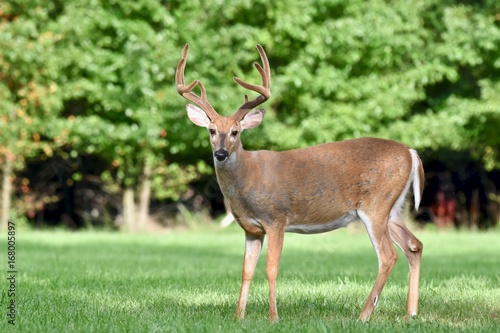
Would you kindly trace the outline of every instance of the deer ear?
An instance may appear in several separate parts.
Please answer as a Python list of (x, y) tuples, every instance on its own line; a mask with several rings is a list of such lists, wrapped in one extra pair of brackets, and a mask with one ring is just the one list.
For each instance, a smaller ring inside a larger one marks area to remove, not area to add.
[(256, 109), (251, 111), (239, 122), (243, 130), (244, 129), (250, 129), (255, 127), (259, 125), (262, 121), (264, 117), (265, 111), (264, 109)]
[(210, 123), (210, 120), (206, 114), (203, 110), (196, 106), (191, 104), (187, 104), (186, 107), (187, 114), (189, 119), (196, 125), (202, 127), (208, 128)]

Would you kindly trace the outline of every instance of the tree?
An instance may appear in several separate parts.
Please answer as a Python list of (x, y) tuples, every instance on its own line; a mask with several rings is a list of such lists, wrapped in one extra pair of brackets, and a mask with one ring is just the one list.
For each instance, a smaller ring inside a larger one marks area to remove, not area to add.
[[(231, 114), (243, 102), (244, 90), (231, 80), (234, 75), (251, 82), (260, 80), (250, 63), (259, 59), (254, 44), (263, 44), (270, 59), (272, 72), (272, 98), (264, 107), (268, 109), (263, 126), (242, 134), (247, 148), (289, 149), (330, 141), (370, 135), (399, 140), (421, 150), (451, 149), (471, 152), (490, 170), (498, 168), (499, 142), (496, 132), (499, 125), (500, 36), (497, 1), (487, 0), (473, 2), (425, 0), (416, 2), (398, 1), (361, 1), (237, 0), (228, 2), (192, 0), (166, 2), (151, 0), (129, 2), (72, 0), (63, 2), (23, 0), (14, 3), (1, 3), (0, 48), (1, 158), (16, 156), (16, 163), (2, 163), (4, 182), (23, 167), (22, 159), (43, 160), (55, 153), (68, 160), (94, 155), (107, 164), (107, 170), (98, 175), (104, 182), (113, 183), (123, 197), (123, 213), (132, 229), (136, 209), (143, 222), (150, 198), (176, 201), (195, 178), (212, 172), (206, 133), (191, 125), (185, 115), (185, 101), (176, 93), (173, 78), (183, 45), (188, 41), (191, 46), (185, 80), (200, 79), (206, 86), (210, 102), (220, 114)], [(84, 176), (75, 172), (73, 178), (76, 182)], [(6, 184), (3, 195), (10, 191)]]
[[(61, 107), (60, 91), (55, 79), (57, 71), (57, 58), (54, 51), (54, 45), (58, 37), (51, 33), (43, 30), (42, 26), (50, 20), (49, 13), (52, 7), (49, 3), (44, 1), (36, 2), (37, 6), (29, 7), (30, 1), (20, 1), (15, 4), (11, 3), (0, 3), (0, 47), (2, 51), (0, 55), (0, 157), (2, 180), (2, 211), (0, 227), (5, 228), (11, 212), (12, 183), (15, 177), (15, 171), (24, 168), (26, 158), (38, 155), (50, 156), (57, 143), (50, 140), (46, 132), (54, 116), (53, 110)], [(53, 137), (65, 134), (53, 132)]]
[[(62, 67), (61, 85), (65, 85), (65, 114), (70, 121), (65, 124), (70, 128), (72, 148), (79, 154), (99, 154), (109, 161), (110, 170), (101, 176), (118, 183), (123, 191), (123, 211), (124, 223), (130, 231), (143, 226), (147, 217), (152, 187), (152, 178), (165, 178), (172, 169), (165, 161), (163, 153), (169, 143), (166, 139), (169, 121), (176, 116), (164, 110), (168, 108), (168, 98), (174, 93), (170, 76), (166, 74), (168, 67), (172, 67), (174, 45), (169, 42), (172, 17), (160, 3), (146, 0), (132, 3), (71, 1), (65, 3), (63, 9), (52, 27), (62, 37), (57, 45), (58, 50), (66, 55)], [(188, 183), (198, 175), (193, 168), (177, 168), (178, 173), (188, 175)], [(138, 224), (136, 225), (136, 204), (135, 195), (140, 190)], [(176, 144), (170, 144), (168, 149), (173, 150)], [(70, 24), (77, 21), (78, 25)]]

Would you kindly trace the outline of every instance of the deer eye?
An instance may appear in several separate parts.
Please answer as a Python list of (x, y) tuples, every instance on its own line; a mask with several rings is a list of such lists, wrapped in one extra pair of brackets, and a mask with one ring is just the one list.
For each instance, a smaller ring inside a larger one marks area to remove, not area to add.
[(233, 130), (231, 133), (231, 134), (233, 137), (238, 135), (239, 132), (237, 130)]
[(210, 136), (211, 134), (212, 136), (216, 134), (216, 133), (215, 129), (211, 128), (212, 129), (209, 129)]

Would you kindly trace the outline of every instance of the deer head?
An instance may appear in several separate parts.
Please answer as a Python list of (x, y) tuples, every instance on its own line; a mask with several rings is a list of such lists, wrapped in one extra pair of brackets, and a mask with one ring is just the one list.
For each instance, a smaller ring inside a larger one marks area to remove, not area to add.
[[(210, 134), (210, 141), (216, 165), (226, 162), (234, 152), (241, 149), (240, 135), (243, 130), (253, 128), (257, 126), (262, 122), (265, 112), (263, 109), (253, 109), (263, 103), (270, 97), (270, 89), (271, 77), (268, 59), (262, 46), (256, 45), (263, 64), (263, 66), (255, 62), (255, 67), (259, 71), (262, 81), (261, 85), (254, 85), (246, 82), (236, 77), (234, 78), (235, 82), (246, 89), (253, 91), (258, 92), (259, 96), (250, 101), (246, 94), (244, 104), (231, 116), (225, 117), (218, 114), (208, 101), (206, 90), (201, 81), (195, 80), (188, 85), (184, 84), (184, 72), (188, 54), (189, 44), (185, 44), (182, 57), (178, 64), (176, 72), (176, 81), (178, 93), (188, 100), (196, 104), (187, 104), (186, 108), (189, 119), (196, 125), (207, 128)], [(202, 95), (197, 95), (192, 91), (197, 86), (199, 86)]]

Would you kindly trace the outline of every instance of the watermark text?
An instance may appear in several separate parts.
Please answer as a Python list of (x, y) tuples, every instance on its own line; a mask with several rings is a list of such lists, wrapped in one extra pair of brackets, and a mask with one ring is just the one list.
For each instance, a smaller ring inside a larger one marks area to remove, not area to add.
[(7, 280), (9, 281), (8, 286), (7, 293), (7, 320), (10, 325), (15, 325), (16, 317), (16, 278), (17, 274), (16, 261), (16, 226), (14, 222), (8, 221), (7, 238)]

